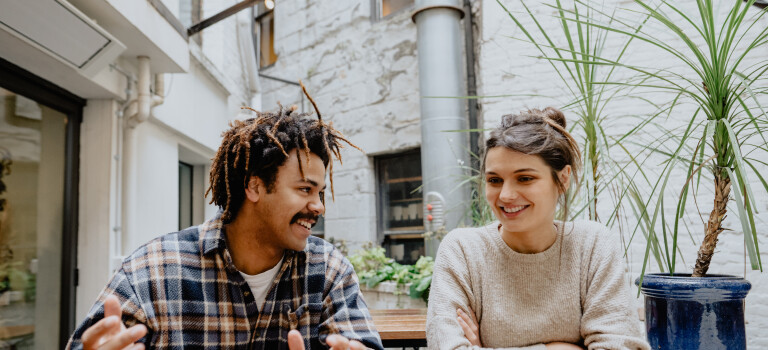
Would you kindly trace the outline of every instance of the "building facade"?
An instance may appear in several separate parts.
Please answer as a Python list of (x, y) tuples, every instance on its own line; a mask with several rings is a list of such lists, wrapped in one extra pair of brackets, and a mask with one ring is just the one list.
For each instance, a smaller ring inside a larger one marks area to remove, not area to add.
[(210, 2), (186, 0), (154, 1), (46, 1), (4, 2), (0, 7), (0, 88), (3, 114), (0, 120), (0, 150), (2, 154), (0, 226), (0, 281), (0, 325), (10, 338), (0, 340), (0, 347), (60, 349), (75, 326), (84, 316), (122, 258), (141, 244), (159, 235), (199, 223), (216, 211), (203, 197), (210, 161), (230, 120), (236, 118), (240, 106), (250, 104), (254, 91), (248, 74), (254, 57), (250, 11), (226, 19), (189, 37), (186, 28), (235, 4), (235, 0)]
[[(14, 5), (0, 5), (0, 83), (4, 115), (0, 122), (0, 264), (6, 276), (0, 274), (0, 326), (26, 326), (14, 340), (19, 348), (53, 348), (59, 346), (86, 312), (120, 260), (142, 243), (167, 232), (199, 223), (216, 211), (203, 196), (210, 162), (226, 127), (244, 104), (263, 111), (293, 105), (306, 112), (315, 110), (297, 83), (302, 80), (324, 117), (366, 153), (348, 147), (343, 150), (343, 165), (334, 164), (333, 195), (327, 190), (326, 215), (314, 233), (344, 244), (352, 251), (369, 241), (384, 245), (390, 257), (407, 264), (432, 250), (421, 234), (471, 223), (470, 213), (451, 195), (470, 191), (462, 185), (477, 165), (467, 151), (477, 153), (485, 134), (466, 130), (495, 128), (502, 115), (530, 108), (564, 105), (568, 99), (557, 74), (530, 43), (520, 39), (521, 32), (496, 0), (436, 1), (390, 0), (335, 1), (263, 0), (189, 36), (188, 28), (240, 2), (233, 0), (148, 0), (134, 1), (32, 0)], [(759, 330), (768, 327), (768, 277), (745, 269), (743, 245), (738, 230), (725, 233), (711, 271), (715, 273), (745, 274), (754, 286), (747, 299), (748, 346), (768, 347), (768, 337)], [(627, 245), (627, 284), (640, 274), (645, 246), (643, 240), (616, 226), (617, 238)], [(461, 93), (443, 94), (419, 80), (429, 74), (455, 75), (458, 66)], [(641, 114), (649, 108), (639, 101), (608, 107), (609, 115)], [(434, 127), (423, 120), (429, 114), (463, 119), (458, 127)], [(456, 54), (426, 57), (432, 43), (447, 43)], [(642, 47), (632, 52), (632, 60), (666, 63)], [(557, 15), (550, 6), (530, 3), (529, 8), (541, 18), (552, 19)], [(428, 31), (434, 17), (451, 25), (452, 33)], [(512, 13), (525, 13), (520, 1), (502, 1)], [(768, 200), (759, 197), (760, 222), (767, 221)], [(541, 20), (546, 30), (556, 33), (558, 22)], [(617, 134), (633, 125), (628, 121), (612, 125)], [(611, 213), (611, 202), (607, 198), (596, 211)], [(684, 257), (693, 257), (694, 245), (681, 247)], [(57, 329), (58, 335), (34, 333), (34, 329)], [(765, 232), (758, 232), (759, 243), (768, 244)], [(726, 225), (739, 228), (735, 214)], [(439, 191), (430, 187), (448, 178)], [(437, 153), (444, 157), (438, 165), (432, 162)], [(566, 110), (570, 126), (577, 120)], [(427, 140), (438, 134), (442, 144)], [(462, 96), (485, 96), (469, 101)]]

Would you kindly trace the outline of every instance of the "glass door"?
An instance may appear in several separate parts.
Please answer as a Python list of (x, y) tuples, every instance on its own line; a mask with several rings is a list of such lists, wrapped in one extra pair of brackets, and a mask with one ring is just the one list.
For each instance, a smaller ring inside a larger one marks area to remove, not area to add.
[[(5, 330), (5, 342), (16, 349), (35, 348), (35, 329), (44, 329), (47, 336), (56, 335), (47, 330), (58, 331), (60, 304), (60, 293), (49, 293), (61, 290), (61, 276), (64, 182), (66, 127), (66, 115), (60, 112), (39, 104), (28, 98), (0, 88), (0, 184), (0, 290), (0, 329)], [(57, 337), (51, 337), (54, 342), (51, 346), (58, 347)]]
[(74, 289), (76, 284), (75, 258), (76, 236), (76, 197), (77, 142), (82, 101), (71, 105), (54, 86), (0, 59), (0, 155), (0, 349), (48, 349), (61, 348), (73, 326)]

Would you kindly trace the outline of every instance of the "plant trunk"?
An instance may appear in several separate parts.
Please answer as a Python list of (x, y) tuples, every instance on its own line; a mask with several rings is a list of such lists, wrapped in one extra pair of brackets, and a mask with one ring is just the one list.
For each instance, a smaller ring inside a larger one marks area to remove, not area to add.
[(598, 184), (599, 178), (598, 169), (599, 163), (595, 157), (592, 157), (592, 163), (593, 185), (593, 196), (594, 208), (589, 207), (591, 219), (595, 221), (599, 221), (597, 210), (597, 204), (598, 200), (597, 196), (599, 192)]
[(727, 203), (729, 198), (731, 187), (731, 182), (729, 178), (718, 173), (715, 173), (715, 195), (714, 206), (707, 224), (705, 236), (700, 247), (692, 277), (703, 277), (708, 270), (718, 239), (719, 234), (723, 231), (722, 222), (726, 216), (727, 210)]

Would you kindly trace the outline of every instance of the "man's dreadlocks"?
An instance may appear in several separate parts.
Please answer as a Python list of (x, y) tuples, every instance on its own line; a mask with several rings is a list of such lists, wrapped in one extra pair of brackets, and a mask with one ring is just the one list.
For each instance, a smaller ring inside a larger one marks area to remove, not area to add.
[[(291, 151), (295, 149), (303, 153), (307, 166), (310, 161), (310, 152), (318, 155), (329, 170), (331, 190), (333, 196), (333, 157), (341, 161), (340, 149), (343, 141), (355, 148), (361, 150), (349, 141), (337, 130), (333, 128), (332, 123), (324, 123), (314, 101), (301, 83), (303, 90), (317, 112), (317, 120), (305, 118), (313, 113), (295, 113), (296, 107), (284, 108), (281, 104), (276, 112), (260, 112), (248, 107), (242, 107), (256, 113), (257, 117), (230, 123), (230, 129), (222, 133), (223, 140), (213, 160), (210, 176), (210, 185), (205, 194), (212, 193), (211, 202), (223, 209), (222, 222), (226, 224), (233, 220), (245, 198), (245, 188), (251, 176), (257, 176), (262, 179), (270, 192), (274, 189), (278, 167), (285, 163)], [(305, 177), (301, 158), (299, 158), (299, 169), (302, 177)]]

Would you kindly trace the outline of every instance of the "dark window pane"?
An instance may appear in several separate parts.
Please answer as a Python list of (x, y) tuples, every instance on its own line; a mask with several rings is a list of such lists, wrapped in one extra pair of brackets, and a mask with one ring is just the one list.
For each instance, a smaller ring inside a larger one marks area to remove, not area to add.
[(420, 152), (412, 151), (401, 155), (384, 157), (378, 161), (380, 177), (380, 216), (385, 234), (396, 233), (408, 233), (423, 232), (423, 213), (422, 202)]
[(193, 225), (193, 202), (192, 198), (193, 188), (193, 166), (179, 161), (179, 230), (189, 227)]

